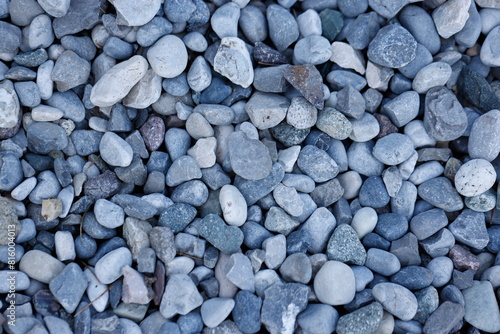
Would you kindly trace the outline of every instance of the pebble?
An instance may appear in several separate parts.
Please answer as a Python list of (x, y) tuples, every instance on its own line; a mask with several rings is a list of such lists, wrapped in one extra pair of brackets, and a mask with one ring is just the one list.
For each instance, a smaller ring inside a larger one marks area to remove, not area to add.
[(358, 236), (353, 228), (346, 224), (342, 224), (335, 229), (329, 240), (326, 253), (329, 260), (339, 261), (345, 263), (350, 263), (358, 265), (364, 265), (366, 257), (366, 252)]
[(231, 254), (237, 251), (243, 242), (243, 232), (235, 226), (229, 226), (225, 225), (223, 220), (220, 217), (213, 214), (208, 214), (202, 221), (198, 230), (201, 236), (221, 251), (227, 254)]
[(486, 228), (485, 219), (484, 214), (468, 209), (464, 209), (460, 215), (448, 226), (448, 228), (457, 241), (476, 249), (483, 249), (489, 243), (489, 237)]
[(414, 294), (407, 289), (395, 283), (379, 283), (373, 287), (372, 292), (375, 299), (383, 306), (385, 310), (402, 320), (407, 321), (411, 320), (415, 316), (418, 306), (417, 299)]
[(280, 183), (273, 191), (273, 196), (279, 206), (292, 216), (297, 217), (303, 214), (303, 204), (297, 192), (294, 188), (288, 187)]
[(423, 199), (429, 203), (447, 212), (451, 212), (461, 210), (463, 207), (463, 203), (461, 198), (459, 194), (448, 179), (443, 177), (437, 177), (421, 184), (418, 188), (418, 195)]
[(204, 323), (207, 327), (212, 328), (216, 327), (222, 323), (227, 317), (231, 312), (234, 307), (235, 303), (234, 299), (226, 298), (213, 298), (206, 301), (202, 304), (200, 312)]
[(389, 203), (390, 197), (386, 190), (385, 186), (381, 177), (377, 176), (371, 176), (365, 180), (359, 191), (359, 203), (364, 206), (369, 207), (376, 208), (380, 208), (384, 206)]
[(379, 274), (386, 276), (390, 276), (396, 273), (401, 269), (401, 265), (397, 257), (393, 254), (383, 250), (376, 248), (370, 248), (367, 252), (365, 266), (371, 270)]
[(416, 55), (417, 43), (411, 34), (407, 30), (400, 26), (396, 25), (389, 25), (380, 29), (374, 39), (370, 43), (368, 47), (368, 56), (369, 60), (379, 65), (391, 68), (399, 68), (405, 66), (415, 59)]
[(369, 207), (364, 207), (359, 210), (355, 213), (351, 222), (352, 227), (360, 239), (361, 239), (373, 231), (377, 224), (378, 216), (376, 212), (373, 208)]
[(283, 51), (290, 45), (298, 39), (299, 35), (299, 30), (297, 22), (290, 12), (284, 8), (278, 5), (270, 5), (267, 9), (266, 14), (269, 30), (269, 35), (274, 44), (279, 51)]
[(305, 37), (313, 35), (322, 35), (322, 29), (321, 20), (319, 15), (316, 10), (308, 9), (301, 14), (297, 17), (297, 21), (299, 28), (300, 34)]
[(133, 156), (133, 152), (132, 148), (126, 141), (121, 138), (116, 134), (112, 132), (106, 132), (102, 137), (99, 146), (99, 151), (103, 160), (107, 163), (113, 166), (122, 167), (126, 167), (130, 165), (132, 161)]
[(304, 173), (310, 177), (316, 182), (324, 182), (329, 180), (337, 176), (339, 170), (338, 166), (334, 160), (329, 157), (327, 153), (312, 145), (306, 145), (301, 151), (298, 158), (297, 163), (299, 167)]
[(50, 281), (49, 288), (55, 298), (68, 313), (73, 313), (76, 309), (81, 299), (87, 288), (88, 283), (87, 279), (77, 263), (69, 263), (61, 272)]
[(442, 37), (446, 39), (457, 33), (462, 30), (465, 25), (469, 15), (468, 11), (470, 6), (471, 0), (455, 0), (448, 3), (442, 5), (437, 8), (433, 11), (432, 16), (434, 22), (438, 33)]
[(24, 254), (19, 264), (19, 269), (30, 277), (44, 283), (48, 283), (55, 277), (65, 268), (64, 264), (50, 255), (44, 252), (37, 250), (30, 250)]
[(119, 227), (124, 224), (125, 218), (125, 212), (120, 206), (109, 201), (104, 199), (98, 199), (94, 206), (94, 213), (98, 223), (110, 229)]
[(192, 280), (188, 275), (182, 274), (178, 274), (170, 277), (165, 288), (165, 292), (162, 298), (160, 306), (160, 312), (162, 316), (168, 319), (176, 315), (176, 314), (185, 315), (203, 304), (203, 299), (201, 295), (198, 291)]
[(324, 105), (324, 90), (323, 81), (320, 73), (315, 66), (309, 64), (307, 65), (287, 66), (284, 70), (285, 79), (296, 89), (313, 105), (318, 109), (323, 109)]
[(262, 306), (261, 317), (262, 322), (270, 333), (285, 333), (289, 334), (293, 333), (296, 321), (297, 315), (306, 308), (310, 291), (307, 286), (297, 283), (289, 283), (285, 284), (274, 284), (264, 291), (264, 298)]
[(148, 51), (147, 58), (154, 72), (160, 76), (166, 78), (174, 78), (183, 72), (187, 65), (187, 51), (185, 45), (180, 38), (173, 35), (166, 35), (158, 40)]
[(55, 245), (57, 257), (60, 261), (75, 260), (76, 256), (75, 248), (75, 244), (73, 238), (73, 237), (69, 231), (57, 231), (55, 234)]
[(496, 179), (496, 173), (491, 163), (483, 159), (472, 159), (460, 167), (455, 176), (455, 186), (457, 190), (461, 195), (469, 197), (479, 195), (485, 192), (492, 187)]
[(298, 129), (307, 129), (311, 127), (316, 124), (317, 118), (317, 109), (303, 97), (293, 97), (290, 105), (288, 109), (286, 119), (287, 123)]
[(315, 35), (310, 35), (312, 36), (307, 36), (299, 40), (296, 44), (294, 48), (294, 55), (293, 53), (294, 63), (299, 65), (306, 64), (310, 64), (317, 65), (322, 64), (328, 61), (332, 57), (332, 53), (336, 51), (330, 47), (329, 41), (325, 38), (321, 36)]
[(271, 128), (279, 124), (283, 120), (285, 119), (288, 108), (290, 105), (290, 101), (285, 97), (275, 94), (269, 93), (255, 92), (245, 106), (246, 111), (255, 127), (260, 130)]
[(485, 112), (493, 109), (497, 109), (500, 107), (500, 103), (497, 96), (493, 92), (492, 88), (482, 75), (471, 69), (465, 66), (458, 77), (457, 87), (460, 92), (465, 98), (465, 99)]
[(133, 56), (133, 57), (114, 66), (105, 73), (93, 87), (91, 92), (90, 99), (93, 104), (100, 107), (109, 107), (124, 98), (130, 91), (141, 79), (146, 73), (148, 68), (146, 59), (141, 56)]
[(95, 273), (100, 282), (106, 284), (110, 284), (117, 280), (123, 273), (123, 267), (132, 265), (132, 255), (128, 248), (124, 247), (120, 247), (111, 251), (98, 260), (95, 266)]
[(360, 333), (375, 332), (380, 325), (382, 321), (384, 312), (381, 303), (375, 302), (367, 306), (361, 308), (349, 314), (340, 317), (337, 323), (336, 331), (339, 333)]
[(318, 114), (316, 125), (319, 129), (327, 134), (333, 138), (339, 140), (343, 140), (349, 137), (352, 131), (352, 125), (350, 121), (341, 113), (336, 109), (327, 107), (322, 110)]
[(390, 134), (378, 140), (373, 149), (373, 156), (383, 163), (387, 165), (396, 165), (401, 163), (408, 159), (414, 152), (413, 147), (413, 143), (409, 137), (405, 135), (394, 133), (395, 134)]
[(430, 89), (434, 87), (444, 86), (448, 81), (452, 74), (452, 70), (451, 66), (444, 62), (440, 62), (438, 61), (425, 66), (417, 73), (413, 81), (412, 86), (413, 90), (420, 94), (424, 94)]
[(272, 167), (272, 161), (269, 152), (263, 143), (255, 139), (251, 139), (241, 131), (237, 131), (229, 136), (228, 150), (231, 166), (234, 172), (241, 177), (250, 180), (257, 180), (265, 178), (271, 173)]
[(272, 206), (268, 212), (265, 221), (264, 226), (269, 230), (273, 232), (278, 232), (283, 234), (286, 236), (300, 224), (297, 218), (291, 216), (287, 214), (284, 210), (277, 206)]
[(350, 45), (346, 43), (342, 42), (334, 42), (331, 46), (331, 55), (330, 60), (335, 63), (344, 68), (349, 69), (353, 69), (361, 75), (365, 74), (366, 66), (366, 62), (361, 52), (355, 49)]
[(469, 156), (473, 159), (483, 159), (491, 162), (497, 157), (500, 151), (496, 143), (500, 143), (500, 137), (496, 131), (493, 131), (499, 123), (500, 125), (500, 112), (497, 110), (492, 110), (477, 118), (472, 125), (469, 136), (468, 147)]
[(288, 282), (293, 282), (307, 284), (311, 280), (312, 274), (312, 268), (311, 263), (308, 257), (303, 253), (296, 253), (288, 256), (282, 264), (280, 268), (280, 272), (283, 278)]
[(379, 134), (380, 128), (378, 121), (375, 117), (368, 113), (364, 113), (360, 119), (353, 119), (350, 121), (352, 126), (352, 131), (349, 136), (350, 139), (357, 142), (365, 142), (370, 140), (374, 138)]
[[(471, 287), (463, 291), (463, 294), (465, 302), (465, 315), (464, 319), (473, 326), (481, 330), (488, 332), (494, 332), (500, 330), (500, 312), (498, 306), (494, 297), (494, 293), (490, 282), (478, 281), (474, 281)], [(481, 300), (481, 303), (477, 303), (478, 300)]]
[(314, 281), (314, 291), (318, 299), (323, 303), (335, 306), (336, 305), (344, 305), (352, 301), (354, 298), (356, 288), (355, 285), (355, 277), (351, 268), (342, 262), (334, 261), (327, 261), (321, 268), (316, 275)]
[(249, 54), (247, 49), (243, 41), (236, 37), (224, 37), (221, 42), (214, 59), (214, 70), (230, 80), (232, 82), (245, 88), (252, 84), (254, 77), (254, 73)]

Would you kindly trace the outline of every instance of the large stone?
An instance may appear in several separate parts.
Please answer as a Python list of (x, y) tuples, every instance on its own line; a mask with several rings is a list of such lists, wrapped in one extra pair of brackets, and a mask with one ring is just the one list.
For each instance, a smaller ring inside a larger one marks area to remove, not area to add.
[(276, 126), (285, 118), (290, 102), (286, 97), (276, 94), (269, 93), (255, 92), (246, 104), (245, 108), (253, 124), (260, 130), (264, 130)]
[(433, 11), (432, 15), (437, 31), (442, 38), (446, 39), (457, 33), (463, 29), (469, 16), (469, 8), (472, 0), (451, 0), (445, 2)]
[(55, 277), (50, 282), (49, 287), (56, 300), (63, 306), (66, 312), (73, 313), (76, 309), (87, 287), (88, 283), (87, 279), (78, 264), (73, 262), (69, 264)]
[(490, 333), (492, 333), (500, 331), (500, 313), (498, 303), (495, 297), (494, 291), (490, 282), (486, 281), (474, 281), (472, 286), (470, 288), (463, 290), (463, 295), (465, 302), (465, 320), (473, 326), (480, 330)]
[(58, 275), (66, 266), (61, 262), (47, 253), (37, 250), (31, 250), (24, 254), (19, 264), (19, 269), (30, 277), (43, 283), (49, 284), (52, 279)]

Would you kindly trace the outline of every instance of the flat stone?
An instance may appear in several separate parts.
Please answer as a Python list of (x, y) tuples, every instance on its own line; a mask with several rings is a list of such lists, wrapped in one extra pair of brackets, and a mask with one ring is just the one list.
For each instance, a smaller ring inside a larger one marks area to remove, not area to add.
[(232, 316), (235, 323), (239, 330), (246, 333), (255, 333), (259, 331), (261, 327), (260, 316), (260, 312), (262, 304), (262, 299), (247, 291), (239, 291), (235, 297), (235, 305), (232, 312)]
[(221, 218), (213, 214), (208, 214), (202, 221), (198, 230), (201, 236), (221, 251), (227, 254), (231, 254), (237, 251), (243, 242), (243, 232), (238, 228), (234, 226), (227, 226)]
[(46, 154), (54, 150), (62, 150), (68, 146), (68, 136), (62, 127), (53, 123), (45, 122), (34, 122), (28, 129), (26, 134), (28, 141), (28, 146), (32, 152), (40, 154)]
[(405, 135), (394, 133), (395, 134), (390, 134), (378, 140), (373, 149), (373, 156), (383, 163), (387, 165), (396, 165), (401, 163), (408, 159), (414, 152), (413, 147), (413, 143), (409, 137)]
[(275, 284), (264, 291), (264, 299), (262, 307), (262, 313), (261, 320), (271, 334), (283, 333), (291, 334), (294, 330), (297, 315), (306, 308), (310, 292), (308, 288), (304, 285), (296, 283), (289, 283), (285, 284)]
[(367, 252), (367, 258), (366, 256), (365, 266), (371, 270), (375, 272), (385, 276), (389, 276), (394, 274), (400, 270), (401, 265), (397, 257), (393, 254), (383, 250), (376, 248), (370, 248)]
[(489, 237), (486, 228), (485, 218), (483, 213), (477, 212), (466, 208), (449, 226), (448, 228), (453, 234), (456, 240), (475, 249), (483, 249), (489, 243)]
[(238, 175), (248, 180), (257, 180), (265, 178), (270, 174), (272, 167), (272, 163), (271, 158), (267, 149), (260, 141), (248, 138), (242, 131), (237, 131), (230, 135), (228, 147), (231, 166), (234, 172)]
[(500, 152), (499, 146), (496, 144), (500, 142), (500, 137), (497, 131), (494, 130), (500, 122), (500, 111), (496, 110), (492, 110), (475, 119), (470, 132), (468, 146), (468, 151), (471, 158), (476, 159), (484, 159), (490, 162), (496, 158)]
[(343, 140), (349, 137), (352, 131), (352, 125), (350, 121), (341, 113), (333, 108), (328, 107), (319, 112), (317, 121), (316, 125), (319, 129), (327, 134), (333, 138), (339, 140)]
[(266, 14), (269, 27), (269, 35), (274, 44), (279, 51), (284, 51), (285, 49), (299, 38), (299, 31), (297, 22), (290, 12), (284, 8), (278, 5), (270, 5), (267, 9)]
[(148, 51), (147, 58), (154, 72), (160, 76), (166, 78), (174, 78), (183, 72), (187, 65), (188, 57), (185, 45), (181, 39), (173, 35), (166, 35), (158, 40)]
[(113, 0), (109, 2), (111, 2), (115, 8), (117, 12), (117, 20), (118, 24), (122, 25), (131, 26), (140, 26), (144, 25), (149, 22), (153, 18), (160, 8), (162, 3), (158, 0), (144, 0), (140, 1), (122, 0)]
[(271, 128), (279, 124), (284, 118), (285, 120), (287, 110), (290, 105), (290, 101), (286, 97), (275, 94), (269, 93), (255, 92), (247, 103), (245, 108), (253, 124), (260, 130)]
[(404, 321), (410, 321), (415, 315), (417, 310), (418, 304), (417, 300), (414, 294), (407, 289), (397, 284), (391, 283), (379, 283), (373, 287), (372, 292), (374, 299), (381, 303), (385, 310)]
[(351, 334), (357, 333), (362, 334), (360, 333), (376, 332), (380, 325), (382, 321), (383, 315), (383, 308), (381, 304), (377, 302), (375, 302), (367, 306), (360, 308), (353, 312), (343, 316), (339, 318), (336, 329), (337, 333), (342, 334), (353, 333)]
[(465, 308), (459, 304), (448, 301), (446, 301), (437, 308), (427, 320), (423, 329), (424, 333), (438, 333), (443, 334), (448, 333), (454, 329), (460, 322), (463, 318), (465, 314)]
[(451, 212), (461, 210), (463, 207), (463, 202), (460, 196), (456, 190), (448, 179), (443, 177), (438, 177), (425, 182), (421, 184), (418, 188), (418, 195), (423, 199), (429, 203), (447, 212)]
[(304, 96), (305, 99), (307, 100), (319, 110), (323, 109), (324, 105), (324, 99), (323, 80), (320, 73), (314, 65), (309, 64), (307, 65), (287, 66), (284, 70), (284, 76), (287, 81)]
[(485, 112), (500, 108), (500, 102), (498, 98), (494, 93), (490, 85), (482, 75), (471, 69), (464, 67), (460, 73), (457, 83), (457, 87), (459, 92), (465, 99)]
[(246, 180), (238, 176), (235, 177), (234, 185), (238, 188), (245, 199), (248, 205), (253, 205), (260, 199), (268, 194), (273, 191), (276, 186), (280, 183), (284, 176), (284, 170), (282, 165), (278, 163), (274, 163), (273, 168), (271, 172), (266, 178), (259, 180)]
[(392, 68), (400, 68), (410, 63), (416, 56), (417, 43), (411, 34), (407, 30), (400, 26), (394, 25), (389, 25), (380, 29), (375, 37), (368, 46), (368, 58), (373, 62), (379, 65)]

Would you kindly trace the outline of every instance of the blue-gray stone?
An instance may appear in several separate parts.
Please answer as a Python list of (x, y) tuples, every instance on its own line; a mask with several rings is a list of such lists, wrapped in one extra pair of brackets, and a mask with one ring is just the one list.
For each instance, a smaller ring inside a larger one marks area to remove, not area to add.
[[(372, 154), (374, 143), (371, 141), (361, 143), (357, 142), (352, 143), (347, 151), (347, 155), (349, 168), (363, 175), (368, 176), (377, 176), (381, 175), (384, 168), (384, 164), (374, 157)], [(387, 200), (387, 204), (389, 200), (384, 194), (384, 201)], [(380, 178), (380, 181), (375, 181), (376, 183), (383, 182)], [(385, 185), (384, 190), (385, 192)]]
[(103, 48), (104, 53), (113, 58), (119, 60), (129, 59), (132, 55), (134, 50), (132, 45), (114, 36), (110, 36), (107, 40)]
[[(327, 207), (333, 204), (339, 200), (343, 196), (344, 192), (344, 188), (340, 184), (339, 179), (333, 179), (329, 181), (319, 185), (311, 192), (310, 196), (314, 202), (319, 207)], [(304, 212), (308, 212), (305, 209)], [(310, 211), (312, 212), (315, 208)], [(303, 207), (307, 208), (306, 206)]]
[(97, 244), (95, 240), (87, 234), (86, 233), (82, 233), (82, 234), (76, 237), (75, 240), (75, 249), (77, 257), (81, 259), (86, 259), (90, 258), (95, 255), (95, 254), (97, 250)]
[(482, 249), (488, 245), (489, 237), (486, 227), (485, 215), (482, 213), (468, 209), (466, 209), (447, 227), (454, 236), (456, 240), (466, 245), (476, 249)]
[(59, 109), (64, 112), (64, 117), (72, 120), (75, 122), (81, 122), (85, 117), (85, 109), (80, 99), (76, 93), (72, 91), (68, 91), (64, 92), (54, 92), (51, 97), (47, 101), (48, 105)]
[[(371, 270), (381, 275), (388, 276), (392, 275), (398, 272), (401, 268), (400, 262), (397, 257), (393, 254), (376, 248), (372, 248), (367, 251), (367, 255), (365, 263), (365, 266)], [(372, 280), (372, 286), (374, 283)]]
[(265, 223), (265, 227), (269, 230), (273, 232), (277, 232), (282, 234), (286, 236), (300, 224), (298, 220), (294, 217), (290, 216), (281, 208), (276, 206), (272, 206), (268, 212), (266, 218)]
[(338, 0), (337, 4), (339, 8), (343, 15), (347, 17), (356, 17), (361, 14), (365, 12), (368, 7), (368, 0), (363, 0), (359, 1), (355, 0)]
[(192, 0), (166, 0), (164, 6), (164, 11), (168, 20), (175, 23), (178, 22), (186, 22), (191, 16), (196, 9), (196, 7)]
[(98, 0), (83, 0), (81, 1), (75, 1), (70, 3), (70, 6), (67, 12), (64, 16), (55, 18), (52, 25), (56, 37), (60, 39), (62, 36), (76, 34), (84, 30), (90, 30), (98, 23), (102, 14), (101, 7), (101, 2)]
[(240, 15), (239, 25), (242, 31), (247, 38), (252, 44), (256, 44), (256, 46), (267, 38), (268, 34), (268, 26), (266, 17), (264, 13), (256, 6), (250, 4), (242, 8)]
[[(163, 36), (171, 33), (173, 29), (173, 25), (166, 19), (160, 16), (155, 16), (151, 21), (144, 25), (140, 27), (137, 31), (137, 42), (140, 46), (144, 47), (148, 47), (154, 44), (159, 38)], [(178, 13), (166, 13), (167, 17), (171, 15), (175, 15)], [(165, 6), (169, 3), (175, 2), (177, 1), (166, 1)], [(191, 2), (190, 0), (186, 1)]]
[(297, 163), (299, 167), (304, 173), (312, 178), (316, 182), (324, 182), (332, 179), (338, 174), (339, 170), (338, 166), (334, 160), (324, 151), (316, 147), (317, 146), (307, 145), (301, 151), (298, 158)]
[(440, 294), (440, 298), (443, 302), (447, 302), (447, 301), (459, 304), (463, 307), (465, 306), (465, 301), (462, 292), (455, 286), (451, 284), (450, 284), (448, 285), (447, 285), (442, 289)]
[(0, 153), (0, 163), (1, 161), (0, 170), (0, 190), (8, 191), (12, 190), (23, 181), (23, 170), (20, 162), (16, 155), (10, 151), (4, 151)]
[(199, 234), (203, 237), (215, 247), (226, 254), (232, 254), (238, 251), (243, 242), (244, 236), (242, 231), (238, 227), (232, 226), (227, 226), (219, 216), (212, 214), (210, 214), (203, 218), (198, 228)]
[(324, 304), (309, 304), (305, 310), (299, 314), (297, 318), (297, 322), (299, 327), (305, 332), (310, 333), (319, 333), (323, 332), (328, 333), (333, 333), (336, 327), (337, 322), (339, 318), (339, 314), (332, 306)]
[(266, 12), (269, 29), (269, 34), (271, 39), (278, 50), (279, 51), (283, 51), (299, 38), (299, 31), (297, 22), (291, 13), (284, 8), (278, 5), (271, 5), (267, 8)]
[(368, 233), (363, 239), (363, 244), (367, 249), (372, 248), (377, 248), (382, 250), (389, 251), (390, 247), (391, 247), (391, 243), (379, 235), (375, 233)]
[(103, 133), (92, 130), (74, 130), (71, 135), (71, 140), (75, 148), (78, 155), (83, 156), (87, 156), (91, 154), (99, 152), (99, 146)]
[(22, 38), (21, 29), (14, 25), (4, 21), (0, 21), (0, 33), (3, 37), (0, 46), (0, 53), (15, 53), (16, 49), (21, 45)]
[(237, 176), (235, 178), (234, 185), (238, 188), (245, 199), (248, 205), (254, 205), (257, 201), (273, 191), (275, 187), (279, 184), (285, 175), (284, 168), (280, 163), (274, 163), (271, 171), (268, 176), (262, 179), (258, 180), (246, 180), (241, 177)]
[(262, 299), (248, 291), (240, 291), (235, 297), (235, 305), (232, 312), (232, 316), (235, 323), (239, 330), (245, 333), (256, 333), (260, 330), (261, 326), (260, 318), (262, 303)]
[(201, 333), (203, 329), (203, 322), (201, 316), (199, 312), (194, 311), (189, 313), (188, 314), (179, 316), (177, 323), (179, 327), (182, 334), (190, 334)]
[(418, 188), (418, 195), (424, 200), (434, 206), (442, 209), (447, 212), (451, 212), (461, 210), (463, 207), (463, 202), (461, 197), (448, 179), (444, 177), (437, 177), (421, 184)]
[(244, 239), (243, 243), (250, 249), (257, 249), (261, 248), (263, 241), (274, 235), (263, 226), (253, 221), (248, 221), (240, 227), (244, 235)]
[[(201, 93), (200, 100), (200, 104), (216, 104), (220, 103), (228, 97), (232, 92), (231, 86), (227, 85), (224, 80), (220, 78), (214, 77), (211, 82), (209, 86)], [(208, 117), (204, 114), (205, 118), (212, 124), (217, 125), (222, 125), (220, 124), (216, 124), (212, 123)]]
[(321, 22), (322, 30), (322, 35), (327, 38), (331, 42), (333, 42), (335, 38), (340, 32), (344, 24), (343, 16), (341, 12), (334, 10), (330, 9), (328, 4), (319, 14)]
[[(96, 266), (94, 265), (104, 256), (108, 253), (119, 248), (123, 247), (127, 247), (125, 240), (119, 237), (112, 237), (112, 238), (106, 241), (99, 246), (99, 248), (94, 256), (88, 260), (88, 264), (92, 266)], [(119, 282), (121, 282), (122, 281), (117, 281), (113, 284), (115, 285)], [(121, 287), (120, 290), (121, 292)]]
[(125, 194), (118, 194), (112, 197), (112, 201), (122, 207), (127, 215), (134, 217), (139, 219), (146, 220), (152, 217), (156, 214), (156, 209), (153, 205), (137, 196)]
[(391, 277), (391, 282), (401, 285), (411, 290), (419, 290), (424, 288), (428, 286), (432, 283), (433, 277), (432, 272), (424, 267), (416, 266), (408, 266), (401, 269), (401, 270)]
[(62, 270), (60, 274), (53, 278), (50, 282), (49, 287), (56, 300), (63, 306), (66, 312), (73, 313), (76, 309), (88, 285), (88, 281), (78, 264), (73, 262), (69, 264)]
[(305, 140), (307, 136), (310, 132), (310, 129), (298, 129), (292, 126), (285, 122), (283, 122), (270, 129), (271, 134), (280, 142), (284, 145), (288, 147), (300, 144)]
[(202, 206), (206, 202), (208, 198), (208, 189), (202, 181), (198, 180), (192, 180), (184, 183), (180, 185), (172, 192), (171, 197), (172, 201), (176, 203), (186, 203), (196, 207)]
[(191, 205), (184, 203), (174, 203), (161, 213), (158, 223), (161, 226), (169, 227), (174, 233), (181, 232), (196, 216), (197, 212), (196, 208)]
[(423, 328), (424, 333), (428, 333), (445, 334), (452, 332), (455, 327), (460, 324), (465, 314), (465, 310), (463, 306), (459, 304), (448, 301), (445, 301), (429, 316)]
[(191, 138), (186, 130), (178, 128), (172, 128), (166, 131), (165, 138), (165, 143), (169, 154), (172, 161), (174, 161), (181, 156), (186, 154), (187, 150), (191, 147)]
[(116, 174), (109, 170), (108, 170), (103, 173), (97, 176), (91, 178), (86, 181), (84, 185), (84, 194), (92, 198), (96, 199), (109, 197), (117, 193), (120, 189), (121, 183), (116, 176)]
[(402, 237), (408, 230), (408, 222), (406, 218), (402, 215), (395, 213), (384, 213), (378, 216), (378, 221), (375, 230), (375, 232), (383, 237), (389, 241), (393, 241)]
[(426, 239), (444, 227), (448, 224), (448, 219), (442, 209), (432, 209), (414, 216), (410, 222), (410, 228), (413, 234), (420, 240)]
[(262, 307), (261, 318), (262, 323), (266, 326), (267, 330), (272, 333), (292, 333), (294, 328), (297, 315), (307, 307), (310, 290), (307, 286), (297, 283), (288, 283), (286, 284), (275, 284), (265, 290), (264, 295), (264, 299)]
[(97, 49), (92, 40), (89, 36), (84, 36), (80, 37), (76, 36), (65, 36), (61, 38), (61, 44), (66, 50), (70, 50), (74, 52), (79, 56), (85, 60), (90, 61), (94, 59), (96, 55)]
[(422, 8), (417, 6), (412, 5), (407, 7), (399, 14), (399, 19), (402, 25), (412, 34), (416, 41), (426, 47), (431, 54), (436, 54), (439, 50), (441, 46), (440, 38), (437, 32), (431, 16)]
[(57, 59), (51, 74), (51, 80), (55, 82), (58, 91), (63, 92), (83, 84), (87, 83), (90, 74), (91, 68), (90, 62), (78, 56), (75, 52), (69, 50), (62, 53)]
[(170, 157), (167, 153), (159, 151), (154, 151), (153, 153), (152, 151), (146, 166), (148, 173), (155, 171), (165, 174), (172, 163)]
[(359, 193), (359, 201), (361, 205), (374, 208), (380, 208), (388, 204), (390, 200), (390, 197), (386, 190), (385, 186), (381, 177), (377, 176), (371, 176), (367, 178), (361, 187)]
[(357, 265), (364, 265), (366, 257), (366, 251), (353, 228), (350, 225), (342, 224), (335, 229), (328, 243), (326, 252), (328, 259)]
[(93, 212), (88, 212), (83, 216), (82, 228), (89, 236), (95, 239), (109, 239), (117, 235), (117, 231), (114, 229), (107, 228), (98, 223), (96, 218)]
[(354, 22), (350, 24), (349, 29), (346, 33), (346, 38), (350, 45), (354, 48), (358, 50), (363, 50), (368, 46), (370, 42), (375, 36), (380, 28), (380, 25), (378, 15), (374, 12), (370, 12), (368, 13), (359, 15)]
[(184, 72), (177, 76), (178, 77), (164, 79), (162, 83), (162, 86), (165, 91), (171, 95), (176, 96), (182, 96), (186, 95), (189, 91), (190, 88), (187, 81), (187, 74)]
[(192, 0), (196, 7), (195, 11), (194, 11), (190, 17), (187, 22), (188, 24), (187, 30), (192, 31), (198, 29), (202, 27), (207, 23), (208, 23), (210, 16), (210, 12), (208, 7), (204, 1), (202, 0)]
[(393, 25), (388, 25), (380, 29), (374, 39), (370, 43), (368, 47), (368, 56), (369, 60), (379, 65), (392, 68), (399, 68), (408, 64), (416, 57), (416, 53), (417, 43), (413, 36), (404, 28), (395, 24)]
[(336, 332), (340, 334), (356, 334), (371, 333), (375, 331), (379, 326), (382, 320), (384, 311), (382, 306), (379, 302), (375, 302), (367, 306), (361, 308), (349, 314), (343, 316), (338, 320), (336, 328)]
[(35, 50), (22, 53), (19, 54), (14, 57), (14, 61), (18, 64), (22, 66), (31, 67), (37, 67), (42, 64), (48, 59), (48, 55), (45, 49), (40, 48), (40, 49)]
[(121, 104), (117, 103), (112, 107), (109, 119), (108, 124), (107, 130), (114, 132), (129, 132), (133, 129), (132, 127), (132, 123), (128, 117), (126, 108)]
[(168, 171), (166, 175), (166, 184), (171, 187), (176, 186), (182, 183), (190, 180), (197, 179), (201, 178), (202, 174), (200, 169), (198, 165), (192, 156), (184, 155), (174, 160)]
[(402, 266), (415, 265), (421, 265), (421, 258), (419, 252), (418, 238), (412, 233), (407, 233), (406, 235), (399, 239), (392, 241), (391, 245), (390, 252), (397, 256)]
[(69, 165), (64, 158), (58, 158), (54, 160), (54, 171), (57, 178), (62, 187), (65, 187), (71, 184), (73, 180), (70, 172), (70, 168)]
[(28, 145), (30, 150), (35, 153), (42, 154), (46, 154), (54, 150), (61, 150), (65, 148), (68, 144), (68, 138), (66, 133), (63, 128), (53, 123), (45, 122), (34, 122), (27, 130)]
[(225, 173), (220, 165), (216, 163), (214, 166), (207, 168), (201, 169), (202, 175), (202, 180), (207, 186), (213, 190), (221, 189), (224, 185), (232, 183), (230, 177)]

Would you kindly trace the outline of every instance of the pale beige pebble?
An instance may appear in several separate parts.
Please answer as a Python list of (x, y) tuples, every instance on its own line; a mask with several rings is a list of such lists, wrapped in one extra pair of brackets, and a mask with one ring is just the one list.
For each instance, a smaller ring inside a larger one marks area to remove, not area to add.
[(152, 299), (154, 292), (149, 290), (145, 282), (144, 276), (126, 264), (122, 269), (123, 275), (122, 298), (123, 302), (128, 303), (143, 304), (148, 304)]
[(64, 112), (61, 110), (57, 108), (45, 105), (40, 105), (38, 106), (33, 108), (31, 112), (31, 116), (34, 121), (43, 121), (48, 122), (55, 121), (60, 119), (64, 116)]
[(53, 122), (55, 123), (62, 127), (68, 136), (70, 136), (75, 128), (76, 127), (74, 122), (72, 120), (66, 119), (60, 119)]
[(65, 266), (63, 263), (52, 256), (42, 251), (36, 250), (30, 250), (23, 256), (19, 264), (19, 269), (26, 274), (31, 278), (47, 284), (63, 270)]
[(219, 195), (219, 200), (225, 221), (228, 225), (239, 226), (243, 225), (246, 221), (247, 217), (247, 204), (245, 199), (239, 190), (235, 186), (231, 185), (226, 185), (221, 188)]
[(208, 168), (213, 166), (216, 162), (216, 156), (215, 152), (217, 144), (217, 140), (213, 136), (208, 138), (201, 138), (196, 142), (194, 146), (187, 150), (187, 154), (194, 158), (198, 164), (200, 168)]
[(42, 201), (42, 203), (41, 214), (45, 221), (51, 221), (58, 217), (61, 213), (63, 208), (61, 199), (46, 199)]

